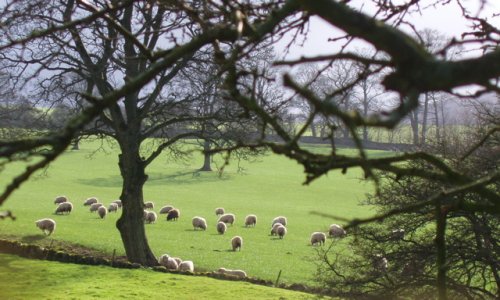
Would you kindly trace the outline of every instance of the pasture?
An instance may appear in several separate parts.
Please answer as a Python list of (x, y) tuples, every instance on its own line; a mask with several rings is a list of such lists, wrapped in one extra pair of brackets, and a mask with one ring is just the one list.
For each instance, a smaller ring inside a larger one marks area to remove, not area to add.
[[(317, 255), (316, 248), (309, 245), (310, 234), (315, 231), (327, 231), (329, 224), (340, 222), (311, 214), (312, 210), (348, 218), (370, 215), (370, 208), (358, 205), (373, 188), (372, 184), (361, 181), (361, 171), (349, 170), (344, 176), (340, 172), (332, 172), (307, 186), (303, 186), (304, 176), (301, 168), (294, 162), (270, 153), (239, 164), (233, 160), (220, 178), (216, 172), (195, 172), (202, 164), (202, 156), (198, 151), (188, 160), (176, 161), (166, 154), (156, 160), (147, 170), (149, 177), (144, 189), (144, 201), (154, 201), (156, 213), (164, 205), (170, 204), (181, 210), (181, 218), (176, 222), (167, 222), (162, 214), (156, 224), (145, 224), (150, 245), (157, 257), (164, 253), (194, 261), (196, 270), (212, 271), (222, 267), (245, 270), (249, 276), (274, 281), (281, 270), (280, 282), (314, 284)], [(15, 192), (2, 208), (12, 210), (17, 216), (17, 221), (3, 220), (0, 229), (0, 236), (18, 236), (24, 241), (68, 241), (109, 253), (116, 249), (118, 255), (124, 255), (123, 247), (115, 225), (120, 213), (111, 213), (103, 220), (82, 204), (87, 197), (96, 196), (106, 205), (120, 196), (121, 182), (117, 161), (117, 150), (109, 144), (102, 144), (98, 141), (85, 141), (79, 151), (68, 151), (44, 172), (39, 174)], [(234, 226), (229, 225), (225, 235), (217, 235), (215, 208), (220, 206), (237, 216)], [(270, 236), (271, 219), (281, 214), (288, 218), (288, 233), (283, 240)], [(66, 195), (75, 206), (71, 215), (54, 215), (54, 198), (59, 195)], [(57, 221), (57, 228), (52, 236), (46, 237), (35, 227), (34, 220), (48, 217)], [(190, 220), (195, 216), (205, 217), (209, 226), (206, 231), (194, 231)], [(23, 166), (15, 165), (4, 168), (0, 182), (2, 186)], [(242, 251), (232, 252), (230, 239), (236, 235), (242, 236), (244, 240)], [(244, 217), (248, 214), (256, 214), (258, 218), (256, 228), (244, 228)], [(369, 155), (384, 155), (384, 152), (372, 151)], [(315, 151), (323, 151), (322, 146), (314, 146)], [(237, 172), (238, 166), (243, 168), (243, 172)], [(346, 153), (352, 150), (340, 150)]]

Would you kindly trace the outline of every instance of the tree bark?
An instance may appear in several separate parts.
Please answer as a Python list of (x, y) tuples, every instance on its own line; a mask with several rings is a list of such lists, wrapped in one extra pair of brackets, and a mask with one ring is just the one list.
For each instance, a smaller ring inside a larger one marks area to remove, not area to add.
[(412, 131), (413, 143), (415, 146), (419, 145), (419, 131), (418, 114), (418, 110), (415, 110), (410, 113), (410, 122)]
[(421, 145), (425, 145), (426, 141), (427, 126), (428, 114), (428, 113), (429, 94), (425, 93), (424, 96), (424, 105), (423, 116), (421, 132), (421, 137), (420, 141)]
[(211, 166), (211, 154), (210, 154), (206, 152), (210, 150), (210, 144), (211, 144), (209, 140), (205, 140), (204, 143), (203, 148), (204, 146), (204, 162), (203, 166), (198, 170), (201, 171), (212, 171)]

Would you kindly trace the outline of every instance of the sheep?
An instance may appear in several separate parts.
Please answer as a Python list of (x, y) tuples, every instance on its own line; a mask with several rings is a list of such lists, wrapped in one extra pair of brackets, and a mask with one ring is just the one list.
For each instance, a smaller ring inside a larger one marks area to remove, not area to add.
[(220, 267), (217, 272), (221, 274), (223, 274), (237, 277), (242, 278), (246, 278), (247, 276), (246, 272), (245, 272), (242, 270), (232, 270)]
[(91, 198), (87, 198), (84, 203), (84, 206), (89, 206), (95, 203), (98, 203), (98, 199), (95, 197), (89, 197)]
[(401, 228), (390, 231), (392, 232), (391, 233), (391, 240), (403, 240), (405, 235), (405, 230)]
[(247, 215), (245, 218), (245, 225), (246, 227), (250, 226), (254, 226), (255, 228), (257, 220), (257, 219), (256, 215), (250, 214), (252, 215)]
[(168, 221), (173, 220), (177, 221), (180, 216), (180, 211), (178, 209), (174, 208), (175, 209), (170, 210), (167, 215), (166, 220)]
[(274, 226), (274, 224), (279, 223), (283, 225), (283, 226), (287, 226), (287, 218), (283, 216), (279, 216), (275, 218), (274, 218), (272, 222), (272, 226)]
[(55, 198), (54, 203), (54, 204), (58, 204), (66, 202), (68, 202), (68, 198), (65, 196), (59, 196)]
[(310, 238), (311, 245), (315, 246), (314, 245), (319, 243), (321, 245), (325, 243), (326, 239), (326, 234), (322, 232), (313, 232), (311, 235), (311, 240)]
[(329, 235), (330, 237), (339, 238), (343, 237), (346, 235), (346, 231), (339, 225), (335, 224), (331, 224), (329, 228)]
[(148, 212), (147, 210), (143, 210), (143, 219), (145, 222)]
[(238, 236), (234, 236), (231, 240), (232, 248), (233, 251), (236, 251), (237, 248), (240, 252), (242, 247), (243, 241), (242, 237)]
[(168, 206), (164, 206), (160, 209), (159, 214), (166, 214), (175, 207), (171, 206), (172, 205), (166, 205)]
[(99, 207), (103, 206), (103, 204), (101, 203), (94, 203), (90, 205), (90, 211), (91, 213), (97, 211)]
[(225, 212), (224, 208), (220, 207), (218, 208), (216, 208), (215, 211), (216, 216), (220, 216), (224, 214)]
[(98, 214), (101, 219), (104, 219), (108, 212), (106, 207), (104, 206), (100, 206), (97, 210)]
[(172, 259), (176, 261), (178, 265), (180, 265), (182, 261), (182, 259), (178, 257), (172, 257)]
[(286, 235), (287, 231), (286, 227), (280, 224), (277, 228), (276, 232), (280, 239), (284, 239), (282, 238)]
[(147, 224), (151, 224), (156, 222), (157, 218), (157, 214), (156, 213), (152, 211), (148, 211), (144, 219)]
[(218, 222), (216, 226), (217, 230), (218, 233), (220, 234), (224, 234), (227, 229), (227, 227), (225, 223), (223, 222)]
[(235, 215), (231, 213), (226, 213), (228, 214), (223, 214), (218, 220), (218, 222), (230, 223), (232, 226), (235, 221)]
[(277, 235), (277, 231), (278, 227), (283, 226), (281, 223), (275, 223), (272, 228), (271, 231), (271, 236)]
[(110, 203), (110, 204), (108, 208), (108, 212), (112, 212), (114, 211), (116, 213), (118, 209), (118, 204), (114, 202)]
[(144, 203), (144, 208), (147, 209), (154, 209), (154, 203), (150, 201)]
[(55, 211), (55, 214), (61, 214), (65, 213), (69, 214), (72, 211), (73, 207), (72, 203), (70, 202), (63, 202), (59, 204)]
[(182, 261), (179, 265), (178, 267), (179, 271), (184, 272), (188, 272), (193, 273), (194, 271), (194, 263), (191, 261)]
[(171, 257), (167, 254), (164, 254), (160, 256), (158, 263), (163, 266), (170, 270), (177, 270), (178, 268), (178, 264), (176, 260)]
[(56, 227), (56, 223), (53, 219), (47, 218), (43, 218), (45, 219), (42, 219), (35, 221), (36, 227), (37, 227), (43, 231), (45, 235), (51, 235), (54, 231)]
[(119, 208), (122, 208), (122, 201), (119, 199), (113, 201), (110, 203), (114, 203), (117, 204), (118, 209)]
[(375, 254), (373, 258), (372, 259), (372, 265), (375, 270), (379, 272), (386, 272), (388, 267), (388, 260), (381, 254)]
[(195, 216), (192, 220), (192, 224), (195, 231), (198, 227), (199, 228), (203, 230), (206, 230), (207, 228), (207, 223), (205, 219), (201, 217)]

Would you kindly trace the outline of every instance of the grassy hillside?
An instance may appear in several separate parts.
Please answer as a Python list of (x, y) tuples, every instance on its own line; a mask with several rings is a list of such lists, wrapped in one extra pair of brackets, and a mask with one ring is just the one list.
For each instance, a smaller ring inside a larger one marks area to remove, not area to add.
[[(313, 284), (315, 270), (316, 247), (309, 246), (309, 235), (315, 231), (325, 231), (334, 220), (325, 219), (309, 212), (318, 211), (344, 217), (365, 216), (370, 213), (369, 208), (357, 205), (372, 188), (371, 184), (360, 181), (361, 173), (350, 169), (345, 176), (335, 171), (308, 186), (303, 186), (304, 176), (299, 165), (285, 158), (270, 154), (257, 158), (254, 162), (241, 162), (244, 172), (237, 172), (237, 162), (232, 162), (220, 178), (215, 172), (205, 173), (194, 172), (203, 162), (199, 153), (187, 161), (174, 161), (165, 155), (148, 168), (149, 179), (145, 187), (145, 201), (154, 201), (157, 213), (162, 205), (171, 204), (181, 209), (181, 216), (178, 222), (166, 222), (163, 215), (156, 224), (146, 225), (150, 245), (157, 256), (165, 253), (195, 262), (195, 267), (202, 270), (214, 270), (220, 267), (244, 269), (250, 276), (274, 281), (281, 269), (281, 282)], [(123, 255), (124, 251), (115, 223), (120, 214), (112, 213), (103, 221), (83, 206), (83, 201), (90, 196), (96, 196), (107, 205), (120, 196), (121, 182), (117, 162), (117, 150), (99, 142), (85, 142), (80, 151), (68, 151), (47, 170), (26, 184), (5, 203), (2, 209), (11, 209), (18, 217), (17, 221), (4, 220), (0, 229), (0, 235), (19, 235), (26, 241), (42, 239), (66, 240), (111, 253), (115, 248), (118, 255)], [(236, 215), (236, 222), (223, 237), (215, 232), (216, 218), (214, 211), (219, 206)], [(269, 235), (271, 220), (278, 215), (288, 216), (288, 235), (282, 241)], [(53, 215), (55, 208), (53, 201), (57, 195), (67, 195), (75, 206), (74, 210), (69, 216)], [(47, 217), (54, 218), (58, 227), (52, 236), (44, 237), (34, 224), (35, 220)], [(206, 217), (208, 224), (208, 231), (193, 231), (190, 220), (194, 216)], [(231, 252), (230, 238), (240, 234), (245, 241), (241, 252)], [(22, 166), (10, 166), (3, 171), (0, 183), (4, 184)], [(258, 219), (256, 228), (244, 228), (243, 223), (246, 214), (256, 214)], [(371, 152), (371, 155), (384, 155), (384, 152)], [(323, 151), (319, 145), (315, 150)]]

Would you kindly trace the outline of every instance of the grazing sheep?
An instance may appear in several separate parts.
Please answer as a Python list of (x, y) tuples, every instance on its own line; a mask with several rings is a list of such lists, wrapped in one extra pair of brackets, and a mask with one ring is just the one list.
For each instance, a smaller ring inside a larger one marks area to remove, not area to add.
[(58, 204), (66, 202), (68, 202), (68, 198), (65, 196), (59, 196), (55, 198), (54, 203), (54, 204)]
[(144, 208), (147, 209), (154, 209), (154, 203), (150, 201), (144, 203)]
[(91, 213), (97, 211), (99, 207), (103, 206), (103, 204), (101, 203), (94, 203), (90, 205), (90, 211)]
[(178, 257), (172, 257), (172, 259), (176, 261), (178, 265), (180, 265), (182, 261), (182, 259)]
[(225, 212), (224, 208), (220, 207), (215, 209), (215, 214), (218, 216), (220, 216), (224, 214)]
[(118, 204), (113, 202), (111, 203), (110, 204), (108, 208), (108, 212), (112, 212), (114, 211), (116, 213), (118, 209)]
[(45, 235), (51, 235), (54, 231), (56, 227), (56, 223), (53, 219), (47, 218), (43, 218), (45, 219), (42, 219), (35, 221), (36, 227), (37, 227), (43, 231)]
[(207, 228), (207, 223), (205, 219), (201, 217), (195, 216), (192, 220), (192, 224), (195, 231), (198, 227), (199, 228), (203, 230), (206, 230)]
[(235, 215), (231, 213), (226, 213), (228, 214), (223, 214), (218, 220), (218, 222), (230, 223), (232, 226), (235, 221)]
[(283, 216), (279, 216), (275, 218), (274, 218), (272, 222), (272, 226), (273, 226), (277, 223), (279, 223), (283, 225), (283, 226), (287, 226), (287, 218)]
[(221, 274), (223, 274), (237, 277), (242, 278), (246, 278), (247, 276), (246, 272), (245, 272), (242, 270), (233, 270), (227, 269), (220, 267), (217, 272)]
[(179, 271), (184, 272), (188, 272), (193, 273), (194, 271), (194, 263), (191, 261), (182, 261), (179, 265)]
[(98, 214), (101, 219), (104, 219), (108, 212), (106, 207), (104, 206), (99, 206), (97, 210)]
[(252, 215), (247, 215), (245, 218), (245, 225), (246, 227), (251, 226), (255, 227), (256, 225), (257, 219), (256, 215), (250, 214)]
[(95, 203), (98, 203), (98, 199), (95, 197), (89, 197), (91, 198), (87, 198), (84, 203), (84, 206), (89, 206)]
[(217, 230), (218, 233), (220, 234), (224, 234), (227, 229), (227, 227), (225, 223), (223, 222), (218, 222), (216, 226)]
[(174, 206), (168, 205), (163, 207), (162, 207), (159, 212), (159, 214), (166, 214), (175, 207), (172, 207)]
[(381, 272), (386, 272), (388, 267), (388, 260), (381, 254), (376, 254), (372, 259), (372, 265), (375, 270)]
[(341, 238), (345, 236), (346, 235), (346, 231), (339, 225), (335, 224), (331, 224), (329, 228), (329, 236), (332, 237), (337, 238)]
[(162, 255), (161, 255), (158, 262), (159, 262), (159, 264), (165, 267), (170, 270), (177, 270), (178, 268), (178, 264), (176, 260), (168, 255), (169, 254), (164, 254)]
[(117, 204), (118, 208), (122, 208), (122, 201), (118, 199), (119, 200), (115, 200), (110, 203), (114, 203)]
[(405, 235), (405, 230), (401, 228), (393, 230), (392, 229), (391, 236), (391, 240), (395, 240), (395, 241), (399, 240), (403, 240)]
[(232, 238), (231, 242), (232, 246), (232, 250), (235, 251), (236, 251), (237, 248), (240, 252), (242, 247), (243, 241), (242, 237), (238, 236), (236, 236)]
[(281, 223), (275, 223), (272, 228), (271, 231), (271, 236), (277, 235), (277, 231), (278, 227), (283, 226)]
[(156, 222), (157, 218), (157, 214), (153, 211), (148, 211), (144, 219), (147, 224), (151, 224)]
[(147, 210), (143, 210), (143, 219), (145, 222), (148, 212)]
[(282, 238), (286, 235), (287, 231), (286, 227), (280, 224), (277, 228), (276, 232), (280, 239), (284, 239)]
[(65, 213), (69, 214), (72, 211), (73, 207), (72, 203), (70, 202), (63, 202), (59, 204), (55, 211), (55, 214), (61, 214)]
[(174, 208), (175, 209), (170, 210), (167, 215), (166, 220), (168, 221), (173, 220), (177, 221), (180, 216), (180, 211), (178, 209)]
[(313, 232), (311, 235), (311, 240), (310, 238), (311, 244), (311, 245), (315, 246), (314, 245), (319, 243), (321, 245), (325, 243), (326, 239), (326, 234), (322, 232)]

